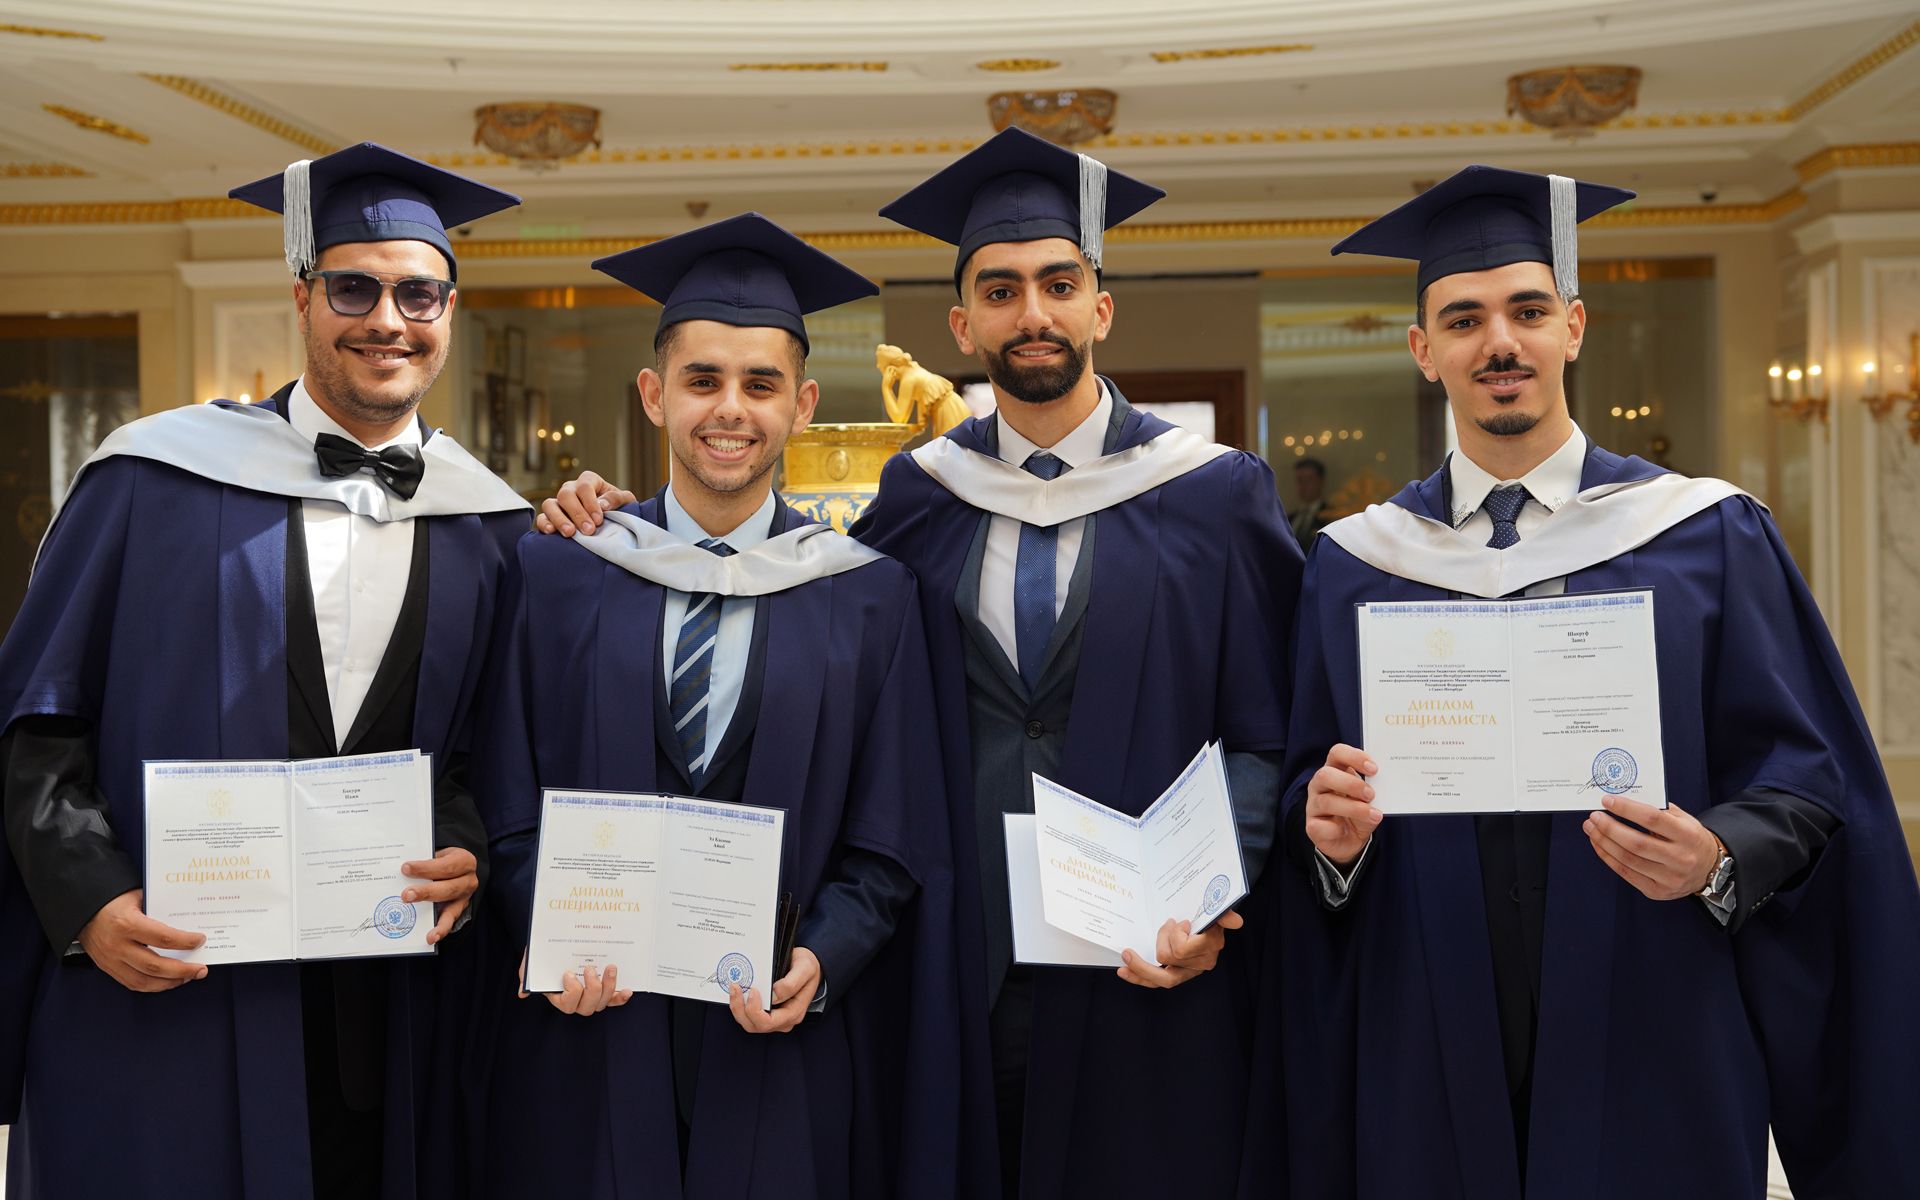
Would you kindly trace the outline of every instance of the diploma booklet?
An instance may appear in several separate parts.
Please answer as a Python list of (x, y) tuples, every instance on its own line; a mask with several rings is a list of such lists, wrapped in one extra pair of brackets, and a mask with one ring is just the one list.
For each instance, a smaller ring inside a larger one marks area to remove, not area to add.
[(1377, 806), (1387, 813), (1537, 812), (1598, 809), (1605, 795), (1623, 795), (1662, 809), (1666, 807), (1652, 590), (1513, 599), (1375, 603), (1358, 605), (1364, 748), (1380, 769), (1372, 779)]
[(1012, 919), (1013, 960), (1023, 964), (1117, 968), (1124, 964), (1120, 952), (1057, 929), (1046, 921), (1034, 814), (1026, 813), (1003, 813)]
[(781, 910), (779, 884), (785, 813), (781, 810), (664, 795), (547, 790), (544, 794), (525, 982), (528, 992), (559, 992), (563, 973), (617, 966), (619, 987), (725, 1004), (731, 983), (745, 991), (758, 986), (763, 1009), (771, 1008), (772, 985), (785, 970), (774, 958), (781, 927), (793, 923)]
[(206, 934), (204, 945), (193, 951), (157, 951), (185, 961), (212, 964), (433, 953), (425, 938), (434, 923), (431, 903), (399, 900), (410, 880), (399, 872), (402, 862), (433, 857), (431, 756), (412, 751), (288, 761), (150, 761), (145, 764), (145, 910), (150, 916), (182, 930)]
[[(1220, 745), (1205, 745), (1169, 788), (1138, 817), (1128, 816), (1035, 774), (1033, 828), (1038, 862), (1039, 890), (1046, 923), (1060, 932), (1115, 952), (1128, 948), (1155, 962), (1158, 929), (1167, 919), (1190, 920), (1192, 932), (1198, 933), (1248, 891)], [(1009, 826), (1009, 867), (1013, 876), (1012, 830)], [(1014, 921), (1017, 932), (1023, 919), (1016, 907)]]

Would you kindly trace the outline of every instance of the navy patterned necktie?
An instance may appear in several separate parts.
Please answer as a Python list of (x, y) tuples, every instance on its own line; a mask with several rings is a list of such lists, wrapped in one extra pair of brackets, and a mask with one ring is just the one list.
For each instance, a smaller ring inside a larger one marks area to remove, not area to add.
[[(702, 784), (707, 764), (707, 719), (712, 669), (720, 623), (722, 598), (714, 593), (691, 593), (678, 633), (669, 688), (670, 708), (678, 743), (687, 766), (689, 779), (696, 791)], [(708, 538), (697, 545), (723, 558), (736, 552), (718, 539)]]
[(1531, 497), (1524, 485), (1514, 484), (1493, 489), (1486, 497), (1482, 506), (1492, 520), (1493, 531), (1486, 545), (1492, 548), (1504, 550), (1516, 544), (1520, 539), (1516, 523), (1517, 517)]
[[(1057, 529), (1021, 524), (1014, 578), (1014, 610), (1018, 668), (1029, 688), (1036, 686), (1044, 655), (1055, 626)], [(1046, 451), (1035, 451), (1025, 462), (1022, 468), (1044, 480), (1053, 480), (1067, 468), (1063, 461)]]

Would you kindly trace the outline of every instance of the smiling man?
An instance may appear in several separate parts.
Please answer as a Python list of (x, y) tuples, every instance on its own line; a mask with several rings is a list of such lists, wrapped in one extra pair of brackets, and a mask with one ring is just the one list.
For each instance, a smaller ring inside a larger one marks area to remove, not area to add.
[[(1908, 1023), (1920, 996), (1920, 895), (1874, 746), (1823, 620), (1763, 506), (1725, 482), (1685, 479), (1594, 445), (1569, 417), (1564, 376), (1588, 330), (1576, 280), (1575, 224), (1632, 197), (1620, 188), (1472, 166), (1333, 248), (1418, 260), (1419, 304), (1408, 345), (1422, 374), (1446, 387), (1461, 450), (1382, 506), (1327, 526), (1308, 561), (1301, 599), (1285, 826), (1290, 852), (1314, 884), (1347, 952), (1310, 978), (1328, 1006), (1312, 1032), (1351, 1073), (1344, 1086), (1326, 1087), (1313, 1143), (1343, 1178), (1322, 1190), (1369, 1197), (1757, 1196), (1764, 1193), (1770, 1123), (1797, 1196), (1909, 1193), (1920, 1178), (1920, 1149), (1898, 1126), (1915, 1107), (1920, 1065)], [(1478, 797), (1492, 815), (1382, 817), (1368, 779), (1377, 769), (1363, 748), (1355, 604), (1481, 595), (1495, 573), (1528, 595), (1652, 588), (1667, 809), (1609, 795), (1591, 814), (1501, 814), (1504, 797)]]
[(949, 812), (926, 717), (934, 706), (914, 580), (904, 567), (789, 509), (771, 489), (784, 445), (808, 425), (818, 400), (803, 315), (875, 293), (870, 282), (753, 213), (597, 261), (595, 267), (663, 303), (652, 366), (636, 379), (646, 417), (666, 430), (671, 482), (656, 497), (608, 514), (590, 538), (527, 538), (519, 547), (526, 589), (517, 600), (478, 785), (507, 908), (504, 997), (528, 930), (543, 787), (677, 794), (786, 811), (782, 883), (799, 912), (791, 959), (749, 988), (714, 986), (711, 1003), (621, 990), (620, 963), (567, 978), (563, 993), (505, 1001), (494, 1052), (488, 1195), (883, 1197), (952, 1195), (958, 1171), (959, 1027)]
[(992, 384), (997, 411), (886, 465), (877, 500), (853, 534), (907, 564), (919, 576), (940, 706), (949, 788), (969, 801), (982, 977), (970, 989), (990, 1028), (991, 1089), (1003, 1195), (1081, 1197), (1137, 1194), (1144, 1181), (1174, 1181), (1191, 1195), (1227, 1195), (1238, 1172), (1249, 1041), (1240, 915), (1231, 912), (1198, 936), (1171, 913), (1153, 946), (1131, 947), (1115, 972), (1014, 963), (1003, 813), (1031, 811), (1034, 772), (1133, 815), (1155, 799), (1205, 741), (1222, 740), (1249, 879), (1257, 879), (1273, 838), (1286, 713), (1285, 654), (1300, 561), (1267, 466), (1253, 455), (1214, 445), (1132, 407), (1092, 361), (1115, 322), (1115, 299), (1102, 285), (1105, 232), (1160, 198), (1162, 191), (1018, 130), (1005, 131), (889, 205), (881, 214), (957, 246), (949, 326), (960, 350), (979, 359)]
[(460, 997), (446, 994), (458, 962), (423, 958), (198, 967), (154, 952), (198, 946), (200, 932), (171, 928), (143, 913), (143, 760), (281, 759), (416, 748), (434, 756), (433, 858), (394, 866), (418, 881), (400, 897), (438, 912), (430, 939), (444, 958), (463, 958), (458, 928), (485, 881), (485, 835), (467, 784), (468, 720), (513, 542), (526, 528), (525, 504), (464, 450), (415, 415), (448, 355), (456, 267), (445, 229), (516, 204), (517, 198), (368, 143), (292, 167), (233, 193), (282, 217), (306, 371), (261, 405), (218, 403), (163, 412), (115, 431), (82, 469), (42, 548), (28, 595), (0, 653), (5, 829), (12, 857), (0, 857), (0, 1118), (19, 1113), (10, 1146), (9, 1197), (137, 1195), (179, 1189), (210, 1197), (410, 1197), (445, 1179), (433, 1129), (450, 1099)]

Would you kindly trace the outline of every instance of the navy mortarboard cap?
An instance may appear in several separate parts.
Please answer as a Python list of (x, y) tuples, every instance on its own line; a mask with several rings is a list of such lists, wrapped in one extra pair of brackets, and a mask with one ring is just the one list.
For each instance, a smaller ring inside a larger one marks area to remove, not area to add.
[(1521, 262), (1541, 262), (1552, 266), (1558, 294), (1567, 302), (1578, 296), (1576, 224), (1635, 197), (1631, 190), (1550, 176), (1473, 164), (1342, 240), (1332, 248), (1332, 254), (1361, 253), (1418, 260), (1418, 289), (1448, 275), (1486, 270)]
[(1165, 196), (1164, 190), (1112, 170), (1094, 158), (1055, 145), (1025, 131), (1009, 127), (879, 210), (883, 217), (958, 246), (955, 282), (968, 259), (983, 245), (1063, 237), (1077, 245), (1097, 270), (1102, 264), (1104, 233)]
[(803, 315), (879, 293), (871, 281), (759, 214), (749, 212), (592, 262), (593, 267), (664, 305), (659, 328), (689, 320), (710, 320), (737, 326), (779, 328), (794, 334), (810, 354)]
[(288, 267), (299, 275), (311, 269), (320, 251), (336, 244), (414, 239), (435, 246), (448, 258), (450, 279), (455, 273), (454, 255), (445, 230), (521, 203), (518, 197), (369, 142), (364, 142), (317, 159), (294, 162), (282, 172), (233, 189), (229, 196), (283, 215), (284, 247)]

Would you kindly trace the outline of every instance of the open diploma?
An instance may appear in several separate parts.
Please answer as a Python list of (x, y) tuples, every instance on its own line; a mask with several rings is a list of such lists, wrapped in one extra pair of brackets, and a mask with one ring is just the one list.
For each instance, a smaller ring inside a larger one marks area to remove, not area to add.
[(547, 790), (544, 794), (525, 983), (529, 992), (561, 992), (563, 973), (617, 966), (619, 988), (727, 1004), (729, 984), (760, 989), (763, 1009), (770, 1008), (772, 988), (780, 973), (773, 965), (784, 815), (782, 810), (662, 795)]
[(1604, 795), (1624, 795), (1656, 807), (1666, 807), (1651, 590), (1514, 599), (1379, 603), (1358, 605), (1364, 748), (1377, 765), (1374, 803), (1386, 813), (1533, 812), (1598, 809)]
[(399, 900), (412, 881), (399, 872), (402, 862), (433, 857), (431, 757), (412, 751), (290, 761), (165, 761), (145, 763), (145, 911), (168, 925), (207, 936), (199, 950), (157, 952), (186, 961), (211, 964), (432, 953), (426, 938), (434, 923), (431, 903)]
[(1220, 746), (1206, 745), (1167, 790), (1135, 819), (1034, 774), (1034, 834), (1038, 850), (1041, 896), (1047, 923), (1055, 929), (1114, 951), (1129, 949), (1156, 963), (1157, 933), (1166, 919), (1191, 920), (1193, 932), (1199, 932), (1248, 891)]

